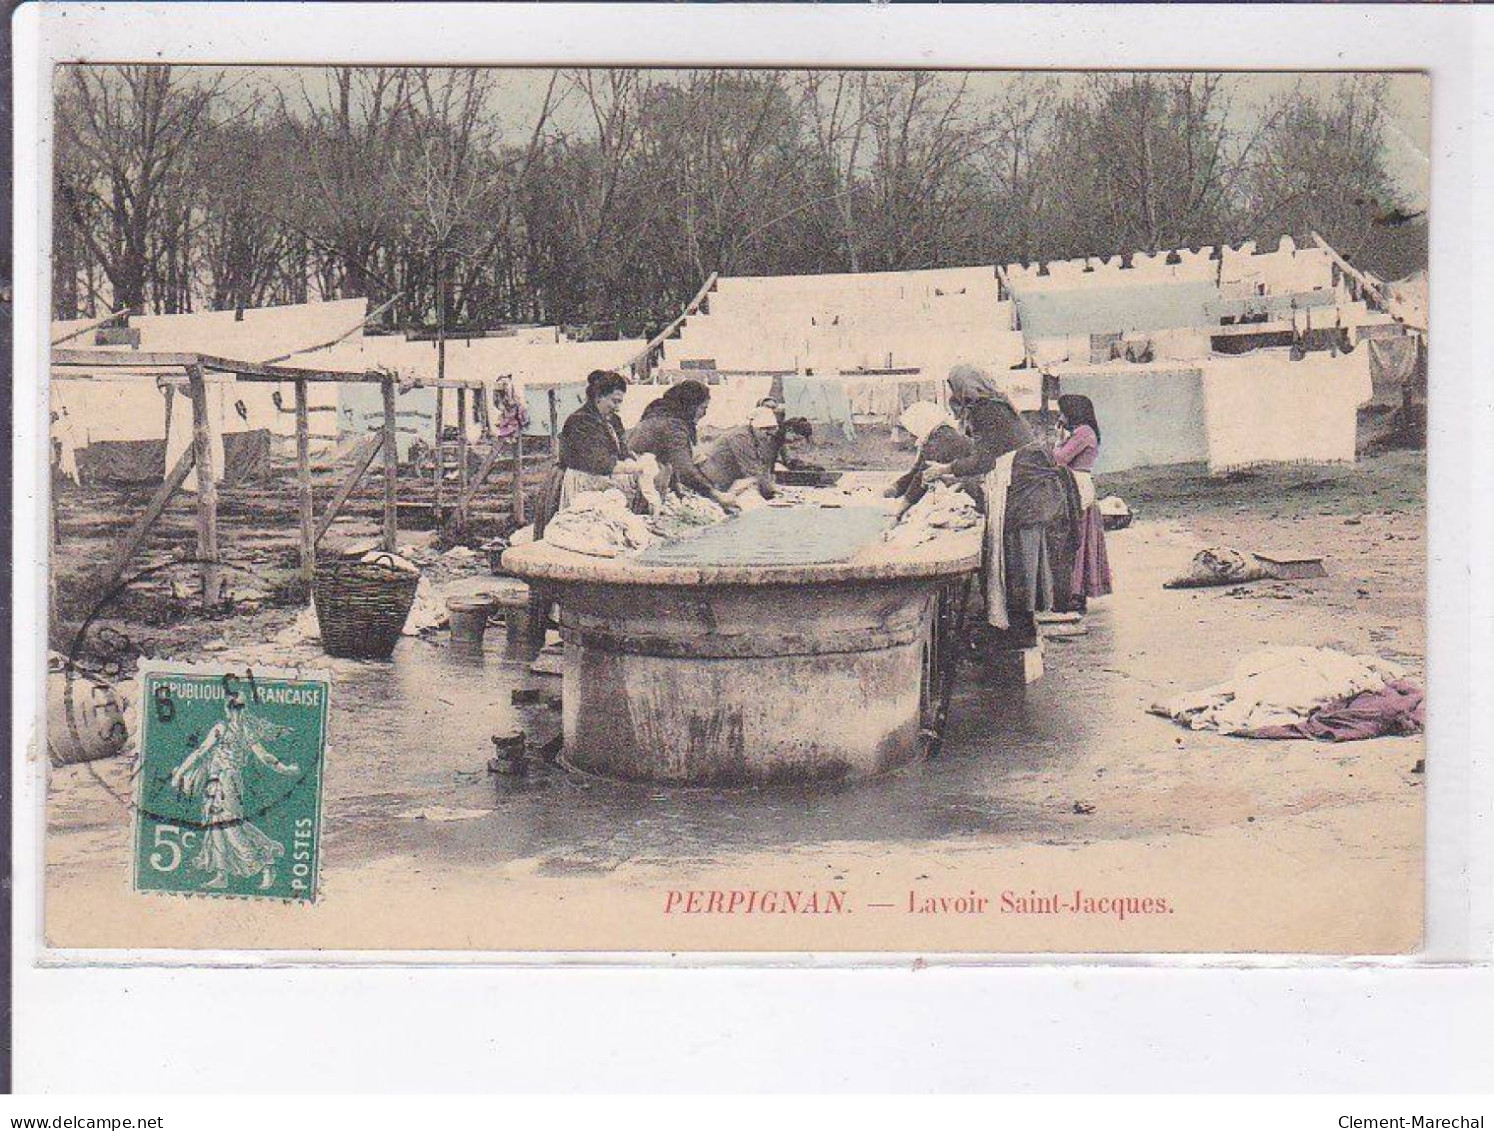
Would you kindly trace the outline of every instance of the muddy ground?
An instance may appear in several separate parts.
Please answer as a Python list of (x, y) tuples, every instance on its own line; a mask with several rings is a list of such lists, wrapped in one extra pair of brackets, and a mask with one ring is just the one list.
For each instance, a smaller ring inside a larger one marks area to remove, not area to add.
[[(1408, 951), (1420, 942), (1423, 841), (1422, 739), (1390, 738), (1348, 745), (1254, 741), (1185, 730), (1146, 711), (1158, 698), (1223, 679), (1238, 656), (1263, 644), (1303, 644), (1382, 654), (1420, 676), (1424, 668), (1424, 457), (1398, 452), (1346, 468), (1281, 468), (1210, 481), (1197, 466), (1103, 476), (1099, 491), (1121, 493), (1138, 514), (1134, 525), (1108, 538), (1118, 592), (1092, 604), (1084, 635), (1047, 641), (1044, 678), (1023, 691), (994, 686), (968, 668), (956, 694), (942, 757), (873, 782), (808, 790), (699, 791), (615, 784), (542, 767), (523, 780), (489, 776), (490, 734), (514, 723), (553, 733), (559, 717), (545, 707), (512, 707), (513, 688), (559, 686), (504, 655), (500, 630), (480, 657), (459, 655), (441, 633), (402, 642), (391, 665), (335, 662), (334, 739), (326, 776), (322, 898), (311, 908), (226, 900), (147, 898), (130, 892), (126, 764), (115, 759), (50, 771), (46, 938), (56, 946), (386, 947), (579, 950), (1290, 950), (1335, 953)], [(1161, 588), (1204, 544), (1323, 553), (1327, 578), (1178, 592)], [(295, 609), (265, 606), (211, 622), (189, 612), (148, 632), (154, 653), (195, 660), (253, 648), (294, 619)], [(846, 891), (850, 911), (828, 916), (683, 916), (665, 913), (671, 891), (752, 888)], [(1162, 902), (1166, 910), (1132, 914), (1002, 911), (1027, 896), (1076, 891)], [(914, 911), (923, 896), (973, 894), (990, 902), (980, 914)], [(481, 571), (442, 566), (447, 581)]]

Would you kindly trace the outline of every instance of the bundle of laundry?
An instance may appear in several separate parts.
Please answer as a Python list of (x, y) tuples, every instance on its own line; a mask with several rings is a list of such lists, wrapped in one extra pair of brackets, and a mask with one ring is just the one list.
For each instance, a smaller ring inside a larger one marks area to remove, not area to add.
[(646, 522), (630, 510), (627, 498), (621, 490), (609, 489), (581, 493), (551, 519), (544, 532), (544, 541), (559, 548), (591, 556), (611, 558), (640, 552), (651, 543), (652, 535)]
[(1202, 690), (1186, 693), (1151, 708), (1153, 713), (1165, 715), (1196, 730), (1211, 729), (1224, 734), (1263, 738), (1311, 738), (1332, 741), (1347, 741), (1387, 734), (1413, 734), (1423, 726), (1423, 692), (1399, 666), (1373, 656), (1354, 656), (1334, 650), (1305, 647), (1274, 647), (1253, 652), (1237, 663), (1230, 679)]
[(496, 436), (500, 439), (509, 439), (523, 431), (530, 421), (526, 404), (516, 392), (510, 379), (502, 378), (492, 387), (492, 421)]
[(942, 483), (934, 483), (917, 502), (904, 513), (897, 524), (884, 534), (884, 541), (893, 546), (911, 548), (931, 541), (945, 532), (972, 528), (980, 522), (980, 514), (972, 498), (960, 487)]
[(1211, 547), (1196, 553), (1187, 572), (1165, 583), (1163, 587), (1169, 589), (1220, 586), (1258, 580), (1269, 574), (1254, 556), (1228, 547)]
[(1134, 514), (1120, 496), (1110, 495), (1098, 501), (1095, 505), (1101, 516), (1104, 530), (1109, 531), (1124, 529), (1130, 525)]
[(711, 499), (693, 493), (684, 495), (671, 495), (665, 499), (662, 506), (649, 525), (655, 535), (666, 540), (676, 540), (723, 521), (727, 516), (726, 511)]

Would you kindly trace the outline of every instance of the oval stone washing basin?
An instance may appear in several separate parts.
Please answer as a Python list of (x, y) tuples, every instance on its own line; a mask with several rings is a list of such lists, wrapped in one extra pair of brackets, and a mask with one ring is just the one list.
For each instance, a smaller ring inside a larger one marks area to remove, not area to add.
[(980, 567), (979, 528), (948, 533), (913, 549), (890, 548), (880, 537), (891, 519), (869, 507), (758, 509), (682, 542), (658, 544), (636, 558), (594, 558), (538, 542), (508, 550), (503, 555), (504, 569), (552, 592), (561, 609), (563, 660), (563, 736), (566, 761), (583, 770), (625, 779), (705, 785), (841, 780), (877, 775), (918, 758), (936, 596), (941, 586)]

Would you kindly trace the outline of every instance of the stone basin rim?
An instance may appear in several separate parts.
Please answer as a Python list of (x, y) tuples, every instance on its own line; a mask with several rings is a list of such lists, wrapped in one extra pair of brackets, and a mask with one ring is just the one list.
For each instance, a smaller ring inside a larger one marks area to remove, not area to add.
[(891, 581), (958, 576), (980, 568), (982, 553), (980, 536), (963, 534), (934, 540), (910, 552), (892, 553), (879, 544), (862, 551), (857, 557), (845, 562), (706, 566), (649, 565), (630, 559), (592, 557), (538, 542), (504, 550), (501, 560), (502, 568), (516, 576), (554, 582), (652, 586), (771, 585)]

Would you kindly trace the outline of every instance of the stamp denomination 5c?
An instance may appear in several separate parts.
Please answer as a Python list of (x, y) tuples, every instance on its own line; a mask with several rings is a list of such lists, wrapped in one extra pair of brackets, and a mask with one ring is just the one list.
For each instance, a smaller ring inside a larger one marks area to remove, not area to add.
[(215, 894), (311, 902), (315, 899), (320, 851), (322, 790), (330, 683), (326, 676), (195, 667), (154, 667), (141, 672), (140, 740), (134, 849), (134, 884), (139, 891)]

